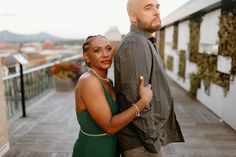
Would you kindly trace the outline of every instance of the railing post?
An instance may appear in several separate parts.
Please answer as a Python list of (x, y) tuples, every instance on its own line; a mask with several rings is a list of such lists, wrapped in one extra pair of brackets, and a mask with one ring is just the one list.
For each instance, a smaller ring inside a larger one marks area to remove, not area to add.
[(22, 107), (22, 116), (25, 117), (26, 117), (26, 113), (25, 102), (25, 97), (24, 82), (23, 70), (23, 66), (24, 65), (20, 64), (20, 73), (21, 87), (21, 93)]

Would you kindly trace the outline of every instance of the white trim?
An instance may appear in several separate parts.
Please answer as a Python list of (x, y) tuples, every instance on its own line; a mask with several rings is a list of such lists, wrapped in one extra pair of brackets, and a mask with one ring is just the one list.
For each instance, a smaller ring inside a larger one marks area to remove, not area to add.
[(169, 25), (177, 21), (185, 18), (193, 14), (206, 8), (214, 5), (222, 1), (220, 0), (191, 0), (189, 1), (175, 11), (170, 14), (166, 17), (162, 19), (162, 27)]
[(8, 143), (4, 145), (4, 146), (0, 148), (0, 157), (1, 157), (9, 150), (10, 146), (9, 145), (9, 141)]

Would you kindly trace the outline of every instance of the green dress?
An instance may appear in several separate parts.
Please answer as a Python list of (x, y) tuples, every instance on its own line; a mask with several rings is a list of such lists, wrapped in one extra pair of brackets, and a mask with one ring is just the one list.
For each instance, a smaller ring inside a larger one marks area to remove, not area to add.
[[(79, 137), (75, 143), (74, 145), (72, 157), (117, 157), (117, 136), (116, 134), (112, 135), (104, 135), (105, 132), (99, 127), (89, 114), (87, 110), (77, 113), (77, 118), (80, 125), (81, 131), (80, 129)], [(102, 84), (106, 98), (111, 110), (113, 116), (114, 115), (118, 113), (118, 106), (116, 102), (114, 102), (106, 89), (103, 84)]]

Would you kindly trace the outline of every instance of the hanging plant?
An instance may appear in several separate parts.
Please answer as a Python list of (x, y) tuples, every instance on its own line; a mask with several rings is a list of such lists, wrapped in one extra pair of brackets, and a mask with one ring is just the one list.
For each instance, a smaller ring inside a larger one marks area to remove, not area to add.
[(166, 66), (168, 70), (173, 71), (173, 56), (167, 56), (167, 59)]
[(190, 60), (191, 62), (195, 62), (196, 64), (197, 59), (197, 55), (199, 51), (199, 47), (200, 35), (200, 26), (202, 21), (202, 17), (200, 16), (198, 17), (197, 17), (190, 19), (189, 25), (190, 31), (190, 39), (189, 46), (190, 56)]
[(179, 59), (180, 57), (179, 64), (179, 68), (178, 75), (184, 79), (185, 79), (185, 75), (186, 63), (186, 54), (184, 50), (182, 50), (178, 53), (180, 54)]
[(165, 28), (162, 28), (160, 31), (160, 37), (159, 48), (159, 52), (162, 59), (163, 61), (164, 59), (164, 53), (165, 39)]
[(175, 24), (174, 25), (173, 39), (173, 43), (172, 47), (173, 49), (177, 49), (178, 47), (178, 23), (177, 23)]
[(199, 74), (195, 74), (193, 73), (191, 74), (190, 75), (190, 82), (191, 86), (190, 91), (190, 95), (192, 98), (196, 98), (198, 88), (200, 88), (200, 84), (201, 78), (200, 80)]
[(203, 54), (198, 53), (196, 56), (197, 60), (198, 72), (197, 74), (200, 79), (203, 80), (204, 80), (204, 87), (205, 91), (209, 96), (210, 92), (210, 88), (211, 82), (215, 76), (217, 68), (217, 56), (215, 55), (203, 53)]
[(236, 58), (233, 58), (232, 60), (232, 64), (231, 71), (230, 71), (232, 75), (234, 75), (235, 77), (236, 73)]
[(226, 95), (226, 93), (229, 89), (230, 80), (230, 76), (229, 74), (225, 74), (220, 72), (216, 72), (216, 74), (214, 76), (213, 81), (212, 79), (213, 83), (214, 83), (220, 86), (224, 89), (225, 93)]
[(232, 75), (236, 75), (236, 35), (236, 6), (233, 7), (225, 9), (222, 9), (221, 13), (220, 22), (220, 29), (218, 33), (220, 39), (219, 44), (219, 54), (221, 55), (228, 56), (232, 57), (232, 64), (231, 73)]
[(216, 72), (217, 66), (217, 56), (215, 55), (203, 53), (203, 54), (197, 56), (198, 60), (197, 58), (197, 64), (199, 68), (199, 74), (201, 79), (207, 80), (211, 81), (213, 79)]
[(226, 9), (222, 9), (221, 13), (220, 22), (220, 29), (218, 33), (219, 39), (220, 37), (219, 46), (219, 54), (222, 55), (227, 56), (231, 56), (232, 58), (236, 58), (236, 20), (236, 6)]

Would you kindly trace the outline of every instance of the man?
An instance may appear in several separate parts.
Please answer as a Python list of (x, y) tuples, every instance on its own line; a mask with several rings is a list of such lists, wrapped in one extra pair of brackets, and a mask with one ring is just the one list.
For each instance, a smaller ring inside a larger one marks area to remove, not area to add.
[(115, 62), (114, 66), (115, 74), (115, 85), (118, 102), (119, 102), (121, 111), (122, 111), (129, 107), (127, 104), (135, 103), (138, 99), (138, 80), (139, 76), (143, 76), (145, 79), (145, 84), (151, 84), (153, 91), (153, 99), (148, 107), (141, 112), (141, 116), (137, 116), (129, 125), (120, 131), (119, 136), (119, 148), (123, 157), (156, 157), (165, 156), (162, 147), (172, 142), (184, 142), (184, 139), (175, 115), (174, 110), (173, 101), (161, 58), (155, 47), (155, 37), (154, 39), (155, 32), (161, 28), (159, 9), (159, 3), (155, 0), (128, 0), (127, 9), (131, 24), (130, 32), (125, 36), (118, 48), (115, 57)]

